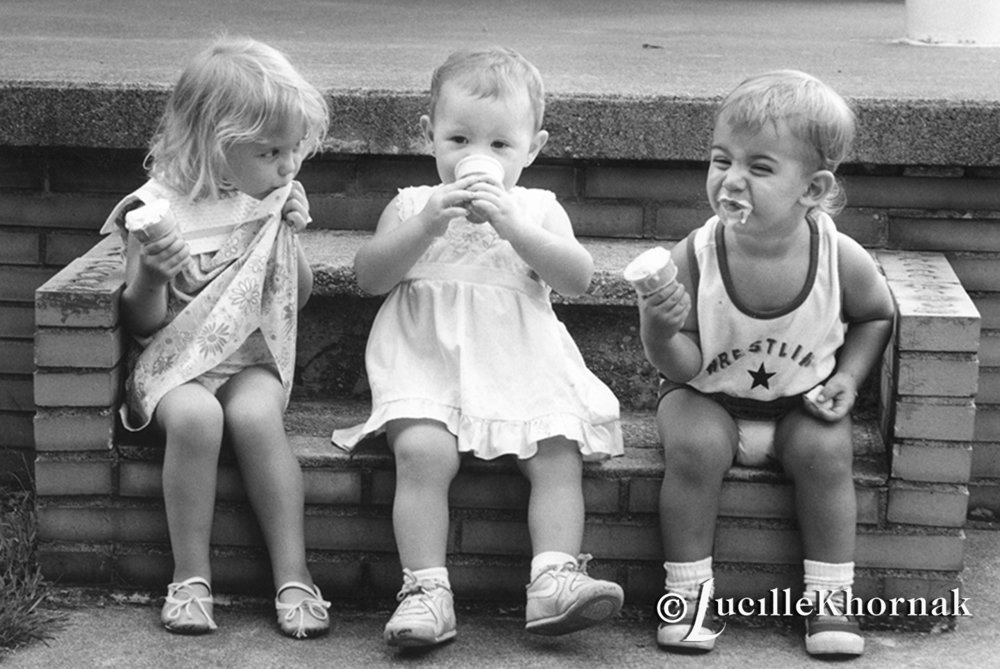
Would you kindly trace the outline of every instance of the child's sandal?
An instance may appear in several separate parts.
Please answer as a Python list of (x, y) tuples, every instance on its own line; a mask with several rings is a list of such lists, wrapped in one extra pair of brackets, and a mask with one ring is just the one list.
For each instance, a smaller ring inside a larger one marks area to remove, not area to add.
[[(211, 587), (205, 579), (198, 577), (192, 577), (178, 583), (172, 583), (168, 585), (168, 592), (161, 613), (161, 622), (168, 631), (180, 634), (203, 634), (216, 630), (217, 626), (212, 617), (213, 607), (213, 599), (211, 593)], [(192, 585), (203, 585), (209, 592), (208, 597), (200, 597), (195, 595), (191, 588)]]
[[(330, 620), (327, 610), (331, 605), (330, 601), (324, 601), (319, 588), (315, 585), (309, 586), (303, 583), (293, 581), (285, 584), (278, 589), (275, 600), (275, 604), (279, 629), (284, 635), (295, 638), (308, 638), (326, 634), (330, 628)], [(283, 592), (290, 589), (296, 589), (310, 594), (294, 604), (281, 603), (280, 598)]]

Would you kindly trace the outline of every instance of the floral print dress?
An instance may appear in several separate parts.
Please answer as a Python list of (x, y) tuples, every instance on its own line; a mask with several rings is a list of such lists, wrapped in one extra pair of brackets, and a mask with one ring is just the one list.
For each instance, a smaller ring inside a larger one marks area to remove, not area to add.
[(135, 337), (140, 349), (131, 356), (131, 370), (125, 382), (125, 402), (121, 409), (124, 426), (132, 431), (147, 427), (158, 403), (167, 392), (187, 382), (198, 381), (214, 392), (232, 375), (252, 365), (267, 365), (276, 370), (289, 399), (293, 380), (297, 326), (297, 239), (292, 229), (281, 221), (281, 211), (291, 186), (276, 190), (261, 201), (241, 193), (191, 203), (181, 194), (153, 179), (116, 205), (101, 232), (119, 231), (126, 242), (125, 213), (138, 205), (166, 197), (181, 235), (191, 246), (192, 256), (185, 268), (170, 282), (168, 294), (168, 324), (149, 337)]

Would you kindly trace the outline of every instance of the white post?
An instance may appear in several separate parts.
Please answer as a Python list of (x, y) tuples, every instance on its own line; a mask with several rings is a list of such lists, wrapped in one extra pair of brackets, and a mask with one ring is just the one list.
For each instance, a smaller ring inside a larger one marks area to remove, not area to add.
[(906, 0), (906, 34), (907, 40), (915, 43), (946, 46), (1000, 46), (1000, 0)]

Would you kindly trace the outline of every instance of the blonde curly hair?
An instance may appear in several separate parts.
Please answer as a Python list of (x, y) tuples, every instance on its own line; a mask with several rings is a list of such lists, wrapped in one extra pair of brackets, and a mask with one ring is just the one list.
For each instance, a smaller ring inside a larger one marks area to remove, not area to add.
[(183, 71), (169, 98), (146, 159), (147, 172), (194, 200), (218, 195), (229, 188), (223, 179), (226, 171), (225, 150), (235, 144), (257, 141), (295, 123), (301, 123), (305, 133), (303, 150), (308, 157), (320, 149), (328, 131), (329, 109), (324, 96), (294, 69), (283, 53), (254, 39), (223, 37), (197, 55)]

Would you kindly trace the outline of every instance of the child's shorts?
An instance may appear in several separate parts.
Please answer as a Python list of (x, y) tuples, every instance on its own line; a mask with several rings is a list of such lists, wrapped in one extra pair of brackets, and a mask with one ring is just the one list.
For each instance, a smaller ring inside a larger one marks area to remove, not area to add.
[(751, 420), (735, 418), (739, 436), (736, 458), (736, 463), (743, 466), (760, 467), (771, 465), (777, 461), (774, 440), (776, 429), (776, 421), (768, 420)]
[(800, 395), (790, 396), (767, 402), (759, 402), (720, 394), (707, 395), (685, 384), (678, 384), (661, 377), (659, 388), (659, 401), (672, 391), (684, 388), (710, 398), (722, 405), (731, 415), (737, 426), (739, 437), (735, 459), (736, 463), (744, 466), (761, 467), (776, 464), (775, 434), (778, 420), (803, 403)]

